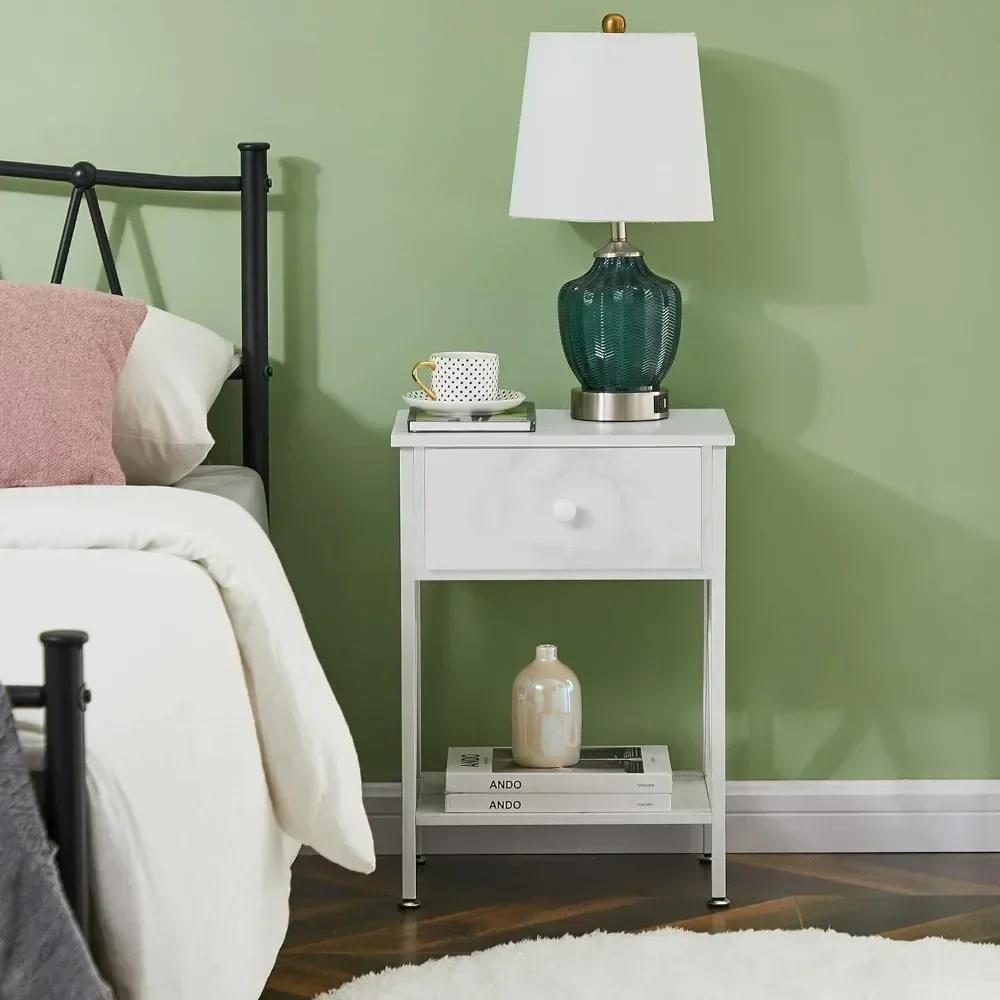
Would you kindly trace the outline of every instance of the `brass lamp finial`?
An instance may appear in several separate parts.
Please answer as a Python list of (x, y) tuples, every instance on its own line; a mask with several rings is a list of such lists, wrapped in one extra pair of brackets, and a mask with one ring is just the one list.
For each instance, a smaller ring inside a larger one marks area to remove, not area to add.
[(626, 29), (626, 21), (623, 15), (616, 13), (610, 13), (605, 15), (602, 21), (602, 31), (605, 33), (624, 33)]

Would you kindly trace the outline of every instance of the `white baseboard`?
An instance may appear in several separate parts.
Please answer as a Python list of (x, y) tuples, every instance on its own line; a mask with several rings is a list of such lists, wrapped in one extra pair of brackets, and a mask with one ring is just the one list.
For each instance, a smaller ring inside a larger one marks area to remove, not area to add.
[[(891, 780), (887, 781), (750, 781), (729, 783), (727, 791), (729, 853), (863, 853), (1000, 852), (1000, 780)], [(655, 853), (693, 853), (701, 850), (701, 830), (697, 827), (612, 826), (592, 827), (497, 827), (430, 827), (423, 830), (423, 851), (428, 854)], [(364, 786), (365, 801), (379, 854), (400, 853), (400, 787), (398, 783), (369, 783)]]

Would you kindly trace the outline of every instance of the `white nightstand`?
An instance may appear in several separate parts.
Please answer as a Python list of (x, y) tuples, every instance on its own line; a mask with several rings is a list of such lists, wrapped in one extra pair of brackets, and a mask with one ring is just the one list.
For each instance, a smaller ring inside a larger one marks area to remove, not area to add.
[[(418, 907), (416, 870), (419, 828), (434, 825), (544, 825), (675, 824), (702, 825), (712, 866), (710, 905), (727, 906), (725, 819), (725, 641), (726, 449), (734, 444), (734, 433), (723, 410), (677, 410), (664, 422), (601, 424), (572, 420), (565, 411), (539, 410), (535, 433), (407, 433), (406, 411), (398, 412), (390, 443), (400, 451), (402, 762), (402, 907)], [(673, 808), (669, 812), (629, 814), (474, 814), (444, 812), (442, 777), (421, 772), (420, 701), (420, 583), (429, 580), (530, 580), (660, 580), (697, 579), (705, 581), (703, 772), (675, 773)]]

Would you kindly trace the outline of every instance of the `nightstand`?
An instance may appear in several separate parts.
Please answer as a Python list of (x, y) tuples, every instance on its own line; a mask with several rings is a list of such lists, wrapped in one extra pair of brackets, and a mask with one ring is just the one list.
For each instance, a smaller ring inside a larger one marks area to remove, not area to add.
[[(725, 818), (725, 638), (726, 454), (735, 437), (724, 410), (675, 410), (666, 421), (612, 424), (572, 420), (565, 411), (539, 410), (534, 433), (458, 432), (409, 434), (406, 411), (398, 412), (390, 441), (400, 456), (401, 661), (402, 729), (402, 907), (417, 907), (418, 834), (423, 827), (437, 825), (549, 825), (682, 824), (703, 826), (706, 855), (711, 861), (711, 906), (727, 906)], [(420, 655), (420, 588), (422, 581), (489, 580), (691, 580), (704, 580), (703, 770), (674, 774), (673, 808), (669, 812), (612, 814), (445, 813), (442, 777), (421, 770)]]

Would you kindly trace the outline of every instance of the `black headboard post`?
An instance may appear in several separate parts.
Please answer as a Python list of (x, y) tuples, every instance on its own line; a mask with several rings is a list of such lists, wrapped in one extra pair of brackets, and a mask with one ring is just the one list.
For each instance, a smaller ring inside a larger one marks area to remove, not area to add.
[(241, 155), (242, 312), (242, 372), (243, 464), (258, 471), (264, 484), (265, 494), (269, 498), (269, 433), (268, 383), (272, 373), (268, 353), (267, 200), (269, 181), (267, 173), (267, 152), (270, 144), (263, 142), (244, 142), (239, 144)]

